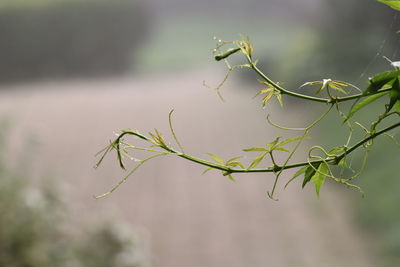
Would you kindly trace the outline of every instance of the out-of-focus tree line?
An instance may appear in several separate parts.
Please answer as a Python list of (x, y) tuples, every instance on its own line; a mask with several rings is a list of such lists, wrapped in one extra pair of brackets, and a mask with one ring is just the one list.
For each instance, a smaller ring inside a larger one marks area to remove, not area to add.
[(146, 5), (138, 0), (95, 1), (65, 0), (48, 1), (42, 0), (4, 1), (0, 4), (0, 81), (5, 82), (10, 81), (27, 80), (40, 78), (115, 74), (124, 72), (130, 69), (135, 58), (135, 52), (138, 46), (145, 40), (148, 30), (148, 17)]

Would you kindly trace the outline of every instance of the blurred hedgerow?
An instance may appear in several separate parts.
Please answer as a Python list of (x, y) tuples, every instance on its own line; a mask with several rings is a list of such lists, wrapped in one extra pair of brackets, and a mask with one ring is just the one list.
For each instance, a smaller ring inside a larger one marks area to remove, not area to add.
[[(223, 100), (221, 88), (234, 69), (249, 69), (258, 75), (261, 88), (256, 97), (260, 96), (262, 105), (266, 106), (270, 101), (277, 101), (283, 108), (287, 97), (293, 97), (311, 104), (325, 106), (325, 111), (315, 118), (313, 122), (301, 128), (292, 128), (274, 123), (268, 115), (267, 120), (269, 124), (282, 130), (298, 133), (297, 137), (291, 138), (277, 137), (262, 144), (258, 144), (253, 147), (243, 149), (243, 153), (255, 155), (249, 164), (241, 161), (242, 155), (227, 159), (208, 153), (209, 159), (198, 158), (186, 153), (175, 132), (172, 123), (172, 110), (169, 115), (169, 122), (170, 130), (177, 147), (172, 146), (157, 129), (147, 135), (142, 134), (136, 130), (124, 130), (100, 153), (101, 157), (95, 167), (98, 167), (109, 152), (115, 151), (121, 168), (125, 169), (124, 158), (136, 161), (136, 166), (109, 191), (95, 198), (101, 198), (113, 192), (122, 184), (140, 167), (149, 160), (163, 156), (176, 156), (206, 167), (204, 173), (213, 170), (218, 171), (231, 180), (235, 181), (234, 174), (241, 173), (270, 173), (274, 178), (273, 187), (267, 192), (270, 198), (275, 199), (275, 191), (281, 181), (282, 175), (288, 169), (298, 169), (293, 177), (289, 179), (282, 184), (285, 188), (292, 182), (302, 177), (301, 186), (303, 188), (310, 183), (314, 184), (317, 196), (319, 196), (321, 188), (327, 179), (357, 190), (363, 194), (361, 188), (354, 184), (353, 180), (360, 176), (367, 163), (368, 154), (373, 147), (375, 138), (382, 137), (391, 138), (396, 145), (400, 145), (393, 134), (393, 130), (400, 127), (400, 61), (392, 61), (386, 58), (389, 62), (387, 71), (375, 75), (369, 79), (369, 85), (365, 88), (360, 89), (349, 82), (324, 77), (317, 81), (309, 81), (300, 86), (300, 92), (286, 88), (279, 82), (273, 80), (257, 66), (258, 60), (254, 59), (254, 48), (248, 37), (242, 36), (240, 40), (228, 41), (215, 38), (216, 46), (213, 51), (215, 60), (224, 62), (227, 68), (227, 73), (220, 83), (215, 87), (207, 86), (214, 89), (219, 97)], [(305, 139), (309, 138), (310, 131), (316, 127), (333, 111), (343, 122), (337, 126), (348, 130), (347, 142), (328, 148), (322, 144), (308, 148), (308, 152), (303, 155), (304, 160), (299, 162), (292, 162), (293, 157)], [(381, 107), (381, 111), (366, 124), (354, 120), (357, 114), (370, 108), (370, 104), (379, 99), (385, 99), (385, 104)], [(356, 151), (360, 151), (364, 154), (361, 166), (355, 168), (350, 157)], [(377, 0), (397, 10), (400, 10), (400, 0)], [(235, 54), (240, 54), (244, 59), (242, 64), (232, 65), (228, 60)], [(143, 151), (148, 152), (149, 156), (138, 160), (132, 152)], [(133, 144), (124, 140), (129, 136), (133, 136), (140, 140)], [(353, 135), (356, 131), (362, 133), (362, 138), (358, 139)], [(348, 111), (343, 103), (353, 103)], [(276, 160), (286, 154), (283, 161)]]

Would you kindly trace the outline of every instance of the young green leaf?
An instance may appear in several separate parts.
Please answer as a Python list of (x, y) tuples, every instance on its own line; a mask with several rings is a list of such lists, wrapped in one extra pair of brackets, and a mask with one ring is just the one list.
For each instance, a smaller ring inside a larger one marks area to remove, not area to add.
[(233, 167), (239, 167), (243, 169), (245, 169), (244, 165), (240, 162), (236, 161), (228, 163), (225, 165)]
[(219, 55), (217, 55), (214, 57), (216, 61), (219, 61), (223, 59), (227, 58), (231, 55), (241, 50), (240, 48), (232, 48), (228, 50), (224, 53)]
[(387, 92), (381, 92), (383, 93), (378, 93), (370, 96), (366, 98), (359, 103), (355, 105), (354, 105), (349, 114), (345, 120), (345, 122), (349, 120), (352, 116), (362, 108), (373, 102), (383, 96), (389, 93)]
[(396, 10), (400, 10), (400, 0), (376, 0), (382, 3), (387, 5)]
[(400, 112), (400, 100), (397, 100), (393, 107), (394, 111), (399, 112)]
[(267, 155), (268, 151), (265, 152), (256, 157), (253, 162), (252, 162), (248, 168), (248, 169), (252, 169), (256, 167), (264, 158)]
[(283, 107), (283, 105), (282, 96), (280, 92), (275, 91), (274, 94), (278, 101), (281, 107)]
[(236, 182), (236, 180), (235, 180), (230, 172), (223, 172), (223, 176), (224, 176), (228, 177), (231, 181)]
[(254, 148), (244, 149), (242, 150), (246, 152), (257, 151), (269, 151), (265, 148), (259, 147), (252, 147)]
[(224, 160), (217, 156), (213, 154), (209, 153), (206, 154), (210, 156), (215, 160), (215, 161), (221, 164), (225, 164)]
[(284, 188), (285, 188), (295, 179), (302, 174), (305, 173), (309, 166), (306, 166), (302, 168), (297, 171), (294, 175), (286, 184)]
[(390, 91), (390, 102), (388, 108), (389, 112), (390, 111), (397, 101), (400, 100), (400, 85), (399, 78), (396, 78), (394, 82), (393, 81), (392, 89)]
[(269, 150), (273, 150), (271, 149), (279, 142), (280, 138), (281, 137), (277, 137), (275, 140), (266, 144), (266, 148), (267, 146)]
[(311, 181), (315, 184), (316, 192), (316, 193), (319, 198), (320, 193), (320, 189), (324, 183), (326, 176), (329, 175), (330, 170), (329, 169), (328, 165), (324, 162), (323, 163), (322, 162), (318, 168), (318, 171), (316, 172), (315, 173), (311, 179)]
[(212, 167), (205, 169), (202, 174), (203, 175), (207, 173), (209, 171), (213, 169)]
[(295, 137), (287, 139), (278, 144), (278, 146), (282, 146), (295, 141), (307, 138), (310, 138), (307, 136), (302, 136), (298, 137)]
[(351, 171), (351, 167), (347, 164), (345, 156), (344, 158), (342, 158), (338, 164), (338, 165), (343, 167), (347, 169), (350, 169)]
[(288, 152), (289, 154), (290, 151), (282, 147), (278, 146), (277, 146), (273, 148), (273, 151), (277, 151), (275, 150), (279, 151)]
[(397, 78), (400, 74), (400, 70), (394, 70), (396, 71), (391, 71), (380, 73), (369, 79), (370, 84), (368, 88), (366, 89), (365, 93), (370, 93), (375, 92), (382, 88), (391, 81)]
[(339, 147), (335, 147), (327, 153), (329, 154), (327, 155), (337, 155), (345, 151), (347, 149), (343, 146), (337, 146)]
[(306, 187), (305, 186), (311, 179), (316, 172), (316, 169), (318, 169), (320, 164), (322, 164), (319, 162), (317, 163), (311, 163), (312, 166), (308, 166), (305, 172), (305, 174), (304, 179), (302, 184), (302, 188)]

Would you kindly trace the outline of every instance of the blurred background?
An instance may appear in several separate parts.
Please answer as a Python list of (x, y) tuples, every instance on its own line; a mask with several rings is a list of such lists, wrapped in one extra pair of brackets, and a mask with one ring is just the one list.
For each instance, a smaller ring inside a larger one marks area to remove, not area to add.
[[(206, 0), (202, 1), (174, 0), (2, 0), (0, 4), (0, 116), (0, 267), (44, 266), (121, 267), (142, 266), (163, 267), (182, 266), (235, 267), (254, 266), (400, 266), (399, 175), (396, 169), (398, 151), (389, 140), (378, 140), (365, 171), (358, 183), (366, 193), (365, 199), (356, 192), (333, 183), (326, 184), (318, 201), (311, 186), (303, 190), (297, 180), (286, 190), (281, 189), (292, 173), (282, 179), (277, 202), (267, 199), (266, 194), (273, 182), (271, 175), (238, 175), (236, 184), (214, 171), (201, 176), (203, 168), (179, 159), (163, 158), (147, 163), (113, 194), (101, 200), (94, 200), (92, 196), (107, 192), (125, 173), (119, 169), (115, 158), (108, 157), (100, 169), (94, 170), (95, 156), (119, 130), (130, 128), (146, 133), (156, 127), (168, 136), (168, 112), (174, 107), (174, 128), (188, 153), (202, 157), (208, 152), (227, 158), (237, 156), (241, 149), (266, 143), (285, 133), (270, 127), (264, 120), (269, 112), (275, 121), (288, 126), (301, 127), (314, 120), (324, 107), (311, 107), (304, 102), (284, 97), (285, 110), (274, 104), (262, 109), (259, 99), (252, 99), (260, 88), (253, 74), (245, 70), (234, 72), (221, 91), (227, 101), (222, 103), (213, 90), (203, 86), (203, 81), (214, 87), (224, 78), (225, 65), (213, 61), (214, 36), (223, 40), (238, 40), (240, 33), (249, 36), (262, 69), (275, 80), (284, 82), (288, 88), (297, 88), (306, 81), (330, 78), (347, 81), (364, 88), (370, 75), (391, 68), (383, 56), (399, 61), (399, 36), (394, 33), (400, 28), (400, 16), (389, 8), (372, 0), (304, 0), (300, 1), (258, 0)], [(341, 120), (329, 117), (309, 143), (329, 146), (346, 141), (346, 132), (338, 130)], [(357, 120), (367, 121), (381, 110), (378, 102), (375, 110)], [(241, 63), (239, 56), (232, 61)]]

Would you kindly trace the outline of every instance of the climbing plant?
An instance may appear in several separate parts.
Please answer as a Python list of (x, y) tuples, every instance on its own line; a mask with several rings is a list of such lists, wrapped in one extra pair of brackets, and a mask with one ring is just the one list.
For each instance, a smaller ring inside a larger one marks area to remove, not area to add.
[[(256, 96), (261, 98), (261, 102), (264, 107), (268, 102), (276, 100), (280, 106), (284, 107), (286, 97), (291, 97), (326, 107), (325, 111), (317, 117), (312, 123), (301, 128), (292, 128), (276, 124), (268, 115), (267, 120), (269, 124), (282, 130), (298, 132), (296, 137), (287, 138), (277, 137), (272, 140), (267, 140), (265, 144), (243, 149), (241, 155), (228, 159), (224, 159), (220, 156), (208, 153), (206, 159), (193, 156), (186, 153), (174, 130), (172, 122), (173, 109), (169, 114), (169, 123), (171, 135), (175, 145), (171, 144), (158, 129), (145, 135), (136, 130), (124, 130), (103, 150), (99, 152), (100, 158), (95, 168), (101, 164), (105, 156), (115, 150), (120, 167), (125, 170), (124, 159), (130, 159), (136, 161), (136, 166), (132, 169), (109, 191), (95, 198), (100, 198), (108, 195), (116, 190), (122, 184), (140, 167), (148, 161), (161, 156), (175, 156), (202, 165), (206, 168), (204, 173), (214, 169), (234, 182), (236, 173), (270, 173), (275, 178), (272, 187), (268, 192), (268, 196), (272, 199), (276, 199), (275, 194), (277, 187), (281, 182), (282, 175), (286, 170), (293, 169), (297, 170), (292, 178), (281, 185), (285, 187), (298, 178), (303, 180), (301, 184), (303, 188), (311, 182), (315, 187), (318, 197), (326, 179), (330, 179), (338, 183), (362, 192), (361, 188), (354, 184), (353, 180), (360, 176), (367, 162), (367, 156), (373, 147), (375, 138), (384, 136), (393, 140), (396, 145), (400, 146), (392, 131), (400, 126), (400, 61), (393, 61), (385, 56), (388, 63), (388, 70), (377, 74), (370, 77), (366, 88), (359, 88), (349, 82), (327, 78), (316, 81), (309, 81), (300, 86), (300, 92), (285, 88), (282, 83), (275, 81), (258, 67), (258, 60), (254, 59), (253, 46), (248, 37), (242, 36), (239, 40), (231, 41), (226, 41), (215, 38), (216, 46), (213, 51), (215, 60), (225, 62), (227, 69), (227, 73), (220, 84), (213, 89), (222, 100), (221, 88), (233, 70), (240, 69), (249, 69), (258, 75), (260, 84), (262, 88)], [(309, 136), (311, 130), (318, 126), (329, 114), (335, 112), (342, 122), (339, 126), (348, 129), (348, 136), (346, 142), (335, 146), (329, 149), (321, 145), (310, 147), (301, 162), (292, 162), (295, 154), (300, 151), (299, 148)], [(368, 109), (372, 103), (379, 99), (385, 99), (384, 105), (376, 116), (370, 120), (368, 124), (355, 121), (354, 115)], [(362, 151), (364, 155), (361, 166), (355, 167), (350, 161), (350, 156), (356, 151)], [(396, 10), (400, 10), (400, 0), (377, 0)], [(233, 65), (228, 60), (235, 54), (240, 54), (243, 59), (241, 64)], [(150, 154), (141, 160), (135, 157), (135, 151), (143, 151)], [(253, 159), (247, 163), (242, 160), (243, 154), (255, 155)], [(136, 143), (131, 143), (125, 140), (129, 136), (136, 136)], [(354, 134), (355, 131), (362, 131), (362, 137), (357, 139)], [(350, 109), (346, 109), (347, 105), (342, 105), (347, 102), (351, 103)], [(284, 155), (284, 160), (278, 161), (278, 154), (280, 159)]]

